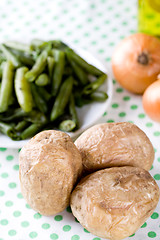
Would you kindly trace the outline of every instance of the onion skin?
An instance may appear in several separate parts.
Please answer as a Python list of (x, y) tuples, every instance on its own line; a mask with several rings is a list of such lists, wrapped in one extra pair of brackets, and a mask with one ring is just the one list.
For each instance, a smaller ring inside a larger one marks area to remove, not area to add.
[[(157, 38), (146, 34), (140, 33), (136, 33), (124, 39), (116, 48), (113, 54), (112, 59), (112, 68), (115, 78), (120, 84), (123, 87), (129, 91), (138, 94), (143, 94), (146, 88), (156, 80), (157, 80), (157, 76), (160, 72), (160, 40)], [(144, 56), (147, 56), (144, 62)], [(142, 63), (138, 60), (143, 60)]]
[(142, 100), (144, 110), (149, 117), (153, 120), (160, 123), (160, 79), (150, 85), (145, 91), (143, 95)]

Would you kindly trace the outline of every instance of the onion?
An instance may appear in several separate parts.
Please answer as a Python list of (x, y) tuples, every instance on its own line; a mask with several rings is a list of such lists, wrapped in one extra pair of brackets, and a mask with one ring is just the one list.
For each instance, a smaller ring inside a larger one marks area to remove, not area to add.
[(160, 79), (150, 85), (145, 91), (143, 95), (142, 100), (144, 110), (149, 117), (153, 120), (159, 122), (160, 122)]
[(155, 37), (146, 34), (140, 33), (136, 33), (126, 38), (118, 45), (113, 54), (112, 61), (112, 67), (114, 75), (116, 79), (123, 87), (132, 92), (138, 94), (142, 94), (148, 86), (156, 80), (157, 80), (157, 76), (160, 72), (160, 40)]

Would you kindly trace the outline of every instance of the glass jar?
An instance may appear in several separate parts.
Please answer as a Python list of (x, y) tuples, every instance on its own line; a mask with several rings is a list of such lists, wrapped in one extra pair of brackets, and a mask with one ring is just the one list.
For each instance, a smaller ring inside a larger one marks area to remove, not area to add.
[(138, 0), (138, 31), (160, 37), (160, 0)]

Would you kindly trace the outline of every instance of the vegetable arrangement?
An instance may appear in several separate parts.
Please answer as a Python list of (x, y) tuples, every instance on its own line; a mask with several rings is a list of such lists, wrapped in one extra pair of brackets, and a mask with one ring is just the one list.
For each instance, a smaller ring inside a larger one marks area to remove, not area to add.
[(152, 120), (160, 122), (160, 80), (158, 80), (160, 72), (160, 40), (157, 38), (146, 34), (140, 33), (136, 33), (124, 39), (116, 48), (112, 58), (112, 67), (114, 75), (116, 79), (123, 87), (131, 92), (138, 94), (143, 94), (143, 98), (142, 98), (144, 110)]
[(82, 107), (83, 105), (97, 101), (101, 102), (106, 100), (108, 96), (106, 92), (98, 90), (101, 85), (106, 81), (107, 75), (92, 65), (88, 63), (82, 58), (72, 49), (64, 43), (58, 40), (44, 41), (35, 39), (28, 45), (17, 42), (9, 42), (0, 45), (0, 132), (8, 136), (14, 140), (22, 140), (33, 136), (39, 131), (47, 129), (58, 129), (69, 132), (77, 130), (79, 127), (79, 123), (77, 115), (76, 107)]

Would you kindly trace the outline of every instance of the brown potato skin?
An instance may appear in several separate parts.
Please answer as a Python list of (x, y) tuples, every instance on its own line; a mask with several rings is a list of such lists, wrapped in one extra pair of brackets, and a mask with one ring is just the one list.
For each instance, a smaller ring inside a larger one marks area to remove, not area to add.
[(71, 196), (71, 207), (73, 215), (77, 218), (81, 225), (93, 234), (99, 237), (115, 240), (120, 240), (131, 235), (140, 228), (153, 212), (157, 205), (159, 200), (159, 188), (155, 181), (147, 171), (143, 169), (135, 167), (125, 166), (127, 167), (116, 167), (100, 170), (85, 177), (76, 187)]
[(77, 138), (75, 144), (81, 153), (83, 166), (86, 173), (91, 172), (109, 167), (124, 166), (131, 166), (140, 167), (150, 171), (150, 169), (154, 160), (154, 149), (149, 139), (144, 132), (133, 123), (125, 122), (121, 122), (119, 123), (106, 123), (98, 124), (90, 128)]
[(82, 172), (82, 161), (81, 156), (79, 152), (69, 136), (63, 132), (52, 130), (47, 130), (39, 133), (35, 136), (24, 146), (20, 152), (19, 157), (19, 175), (21, 186), (21, 191), (28, 204), (36, 211), (44, 215), (53, 215), (64, 210), (69, 204), (70, 195), (73, 188), (77, 180), (80, 176)]

